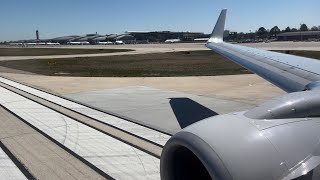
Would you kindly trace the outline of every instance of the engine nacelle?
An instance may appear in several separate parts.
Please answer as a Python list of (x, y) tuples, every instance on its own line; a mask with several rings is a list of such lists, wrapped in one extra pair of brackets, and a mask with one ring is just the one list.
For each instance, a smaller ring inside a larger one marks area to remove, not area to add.
[(320, 164), (320, 154), (319, 141), (320, 133), (319, 118), (308, 118), (286, 119), (266, 120), (252, 119), (245, 116), (245, 112), (235, 113), (215, 116), (196, 123), (184, 129), (173, 136), (167, 143), (162, 151), (161, 160), (161, 178), (166, 180), (187, 179), (240, 179), (251, 180), (291, 179), (298, 177), (307, 173)]
[(280, 119), (297, 118), (316, 117), (320, 117), (320, 90), (314, 90), (312, 91), (305, 91), (292, 93), (283, 95), (284, 96), (277, 97), (257, 107), (252, 109), (245, 113), (245, 117), (246, 116), (253, 119)]

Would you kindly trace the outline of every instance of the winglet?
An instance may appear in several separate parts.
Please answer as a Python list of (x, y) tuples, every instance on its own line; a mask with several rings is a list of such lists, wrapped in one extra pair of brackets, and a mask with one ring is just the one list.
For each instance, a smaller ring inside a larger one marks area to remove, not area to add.
[(217, 22), (211, 35), (209, 40), (208, 41), (208, 42), (212, 42), (216, 43), (223, 42), (224, 29), (226, 17), (227, 9), (223, 9), (221, 12)]

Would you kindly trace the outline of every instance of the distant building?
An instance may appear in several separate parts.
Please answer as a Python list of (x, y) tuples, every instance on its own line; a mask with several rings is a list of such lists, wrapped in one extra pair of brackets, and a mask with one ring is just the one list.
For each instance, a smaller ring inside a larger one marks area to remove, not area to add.
[(135, 37), (138, 43), (139, 42), (164, 42), (169, 39), (179, 39), (182, 41), (194, 41), (194, 39), (203, 38), (209, 37), (209, 35), (205, 35), (204, 33), (198, 32), (182, 32), (162, 31), (155, 31), (151, 32), (143, 31), (127, 31), (127, 33)]
[(50, 41), (54, 43), (67, 44), (69, 42), (71, 42), (80, 37), (81, 36), (61, 36), (63, 37), (59, 37), (51, 39)]
[(126, 44), (131, 44), (136, 43), (136, 38), (133, 36), (129, 34), (124, 34), (116, 35), (118, 34), (114, 34), (107, 36), (105, 39), (106, 41), (113, 42), (121, 41)]
[(96, 44), (96, 40), (94, 39), (101, 37), (103, 37), (103, 35), (95, 34), (88, 34), (84, 36), (81, 36), (73, 40), (73, 41), (82, 42), (89, 42), (91, 44)]
[(99, 43), (100, 42), (106, 42), (106, 38), (109, 36), (107, 35), (103, 36), (99, 36), (92, 39), (92, 40), (94, 43), (95, 44)]
[(39, 32), (37, 29), (36, 34), (36, 39), (25, 40), (15, 41), (11, 43), (44, 43), (44, 44), (48, 43), (71, 44), (82, 44), (86, 43), (95, 44), (111, 44), (109, 43), (118, 44), (115, 42), (122, 42), (126, 44), (141, 43), (160, 42), (164, 42), (169, 39), (178, 39), (182, 42), (193, 42), (197, 39), (209, 38), (210, 35), (199, 32), (183, 32), (161, 31), (146, 32), (142, 31), (129, 31), (124, 34), (98, 35), (97, 33), (93, 34), (87, 34), (83, 36), (72, 35), (68, 36), (63, 36), (50, 39), (42, 39), (40, 40), (39, 36)]
[(320, 40), (320, 31), (301, 31), (297, 32), (288, 32), (282, 33), (277, 35), (278, 40), (287, 41), (296, 41), (313, 40)]
[(125, 43), (126, 44), (134, 44), (136, 41), (135, 37), (131, 35), (127, 34), (121, 34), (123, 35), (118, 35), (120, 36), (116, 37), (116, 41), (121, 41)]

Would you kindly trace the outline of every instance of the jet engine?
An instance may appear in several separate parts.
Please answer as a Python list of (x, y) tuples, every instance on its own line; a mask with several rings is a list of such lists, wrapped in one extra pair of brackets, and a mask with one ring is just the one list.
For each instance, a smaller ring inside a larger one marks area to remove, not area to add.
[(319, 116), (320, 100), (320, 91), (306, 91), (288, 94), (271, 100), (249, 111), (216, 116), (205, 119), (187, 127), (176, 134), (168, 141), (163, 149), (161, 157), (161, 178), (166, 180), (211, 179), (263, 180), (280, 179), (293, 179), (304, 175), (308, 176), (312, 175), (312, 170), (320, 164), (320, 120)]

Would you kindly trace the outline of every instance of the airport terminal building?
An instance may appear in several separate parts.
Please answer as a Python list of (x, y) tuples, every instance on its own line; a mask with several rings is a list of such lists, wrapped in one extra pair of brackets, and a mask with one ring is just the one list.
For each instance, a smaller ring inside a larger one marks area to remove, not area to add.
[(282, 33), (277, 35), (278, 39), (278, 40), (283, 41), (297, 41), (314, 40), (320, 40), (320, 31), (300, 31), (298, 32), (288, 32)]
[(131, 35), (135, 37), (138, 44), (140, 41), (141, 43), (146, 42), (146, 43), (153, 42), (164, 42), (169, 39), (179, 39), (182, 41), (187, 42), (194, 41), (194, 39), (201, 38), (206, 38), (210, 36), (200, 32), (182, 32), (162, 31), (153, 31), (149, 32), (139, 31), (127, 31), (126, 33)]
[(101, 35), (96, 33), (94, 34), (87, 34), (83, 36), (75, 35), (71, 35), (58, 37), (50, 39), (42, 39), (38, 38), (39, 36), (39, 32), (37, 32), (37, 39), (26, 40), (16, 41), (11, 43), (20, 43), (35, 44), (33, 43), (42, 44), (50, 43), (65, 44), (98, 44), (104, 43), (115, 44), (118, 42), (123, 42), (124, 44), (147, 43), (159, 43), (164, 42), (169, 39), (178, 39), (184, 42), (191, 42), (196, 39), (203, 38), (208, 38), (210, 34), (206, 34), (199, 32), (183, 32), (161, 31), (153, 31), (149, 32), (145, 31), (128, 31), (123, 34), (113, 34)]

